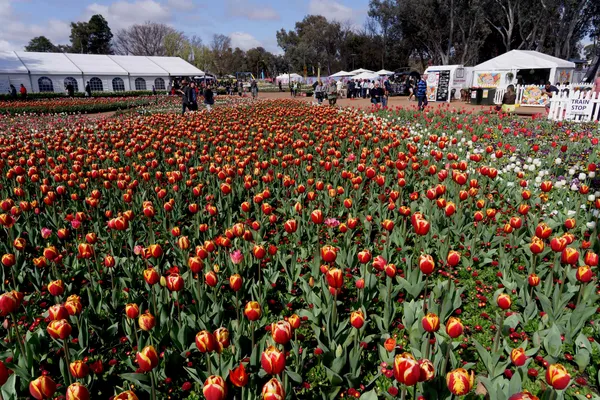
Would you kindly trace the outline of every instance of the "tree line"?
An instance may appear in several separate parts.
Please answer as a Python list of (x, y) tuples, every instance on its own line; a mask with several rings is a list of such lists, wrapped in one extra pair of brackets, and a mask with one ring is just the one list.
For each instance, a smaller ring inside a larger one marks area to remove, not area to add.
[[(282, 29), (276, 33), (277, 44), (283, 50), (283, 54), (274, 54), (261, 47), (244, 50), (232, 47), (231, 38), (216, 33), (207, 44), (199, 36), (190, 36), (165, 24), (154, 22), (148, 22), (117, 31), (114, 35), (103, 15), (95, 15), (87, 22), (71, 22), (70, 45), (55, 45), (43, 36), (32, 39), (26, 47), (26, 51), (65, 52), (92, 54), (116, 54), (158, 56), (179, 56), (203, 70), (221, 76), (238, 72), (250, 72), (259, 77), (263, 74), (270, 77), (289, 72), (311, 75), (316, 75), (320, 68), (323, 75), (329, 75), (342, 69), (351, 70), (361, 67), (374, 70), (408, 68), (425, 69), (428, 64), (455, 64), (474, 65), (513, 49), (534, 50), (565, 59), (596, 56), (600, 49), (600, 1), (594, 0), (370, 0), (368, 16), (362, 28), (345, 21), (331, 21), (322, 16), (307, 15), (290, 30)], [(589, 37), (594, 42), (584, 49), (581, 42)]]

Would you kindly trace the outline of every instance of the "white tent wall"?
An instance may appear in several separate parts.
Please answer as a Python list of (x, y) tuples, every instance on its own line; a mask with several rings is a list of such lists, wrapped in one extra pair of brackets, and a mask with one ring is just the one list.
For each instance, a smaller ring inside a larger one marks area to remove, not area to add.
[(10, 89), (11, 83), (16, 89), (19, 95), (20, 85), (23, 84), (28, 92), (32, 92), (31, 82), (28, 74), (2, 74), (0, 71), (0, 94), (8, 94)]
[(162, 79), (164, 82), (164, 88), (156, 88), (157, 91), (165, 91), (170, 81), (170, 77), (168, 75), (158, 76), (137, 76), (131, 75), (129, 78), (129, 85), (132, 90), (144, 90), (142, 89), (136, 89), (136, 79), (143, 79), (145, 83), (146, 90), (150, 91), (155, 84), (157, 79)]
[[(43, 74), (31, 74), (31, 81), (34, 89), (30, 91), (37, 93), (42, 92), (65, 93), (65, 80), (68, 78), (73, 78), (77, 83), (77, 92), (83, 92), (84, 88), (83, 79), (81, 73), (79, 75), (73, 74), (65, 75)], [(50, 91), (47, 86), (41, 89), (40, 84), (43, 84), (44, 78), (49, 79), (52, 83), (52, 90)]]
[[(90, 82), (92, 92), (117, 92), (121, 90), (113, 90), (113, 81), (116, 77), (123, 81), (124, 91), (128, 91), (132, 90), (129, 84), (129, 78), (127, 74), (119, 75), (84, 75), (84, 85), (79, 90), (83, 92), (87, 83)], [(102, 90), (99, 90), (98, 85), (93, 84), (99, 80), (102, 84)]]

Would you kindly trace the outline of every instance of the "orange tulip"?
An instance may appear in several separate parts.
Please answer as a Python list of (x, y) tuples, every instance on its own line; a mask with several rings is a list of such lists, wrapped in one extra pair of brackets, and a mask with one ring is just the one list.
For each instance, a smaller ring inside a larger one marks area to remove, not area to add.
[(247, 385), (249, 378), (244, 366), (241, 362), (238, 367), (230, 371), (229, 378), (232, 384), (237, 387), (243, 387)]

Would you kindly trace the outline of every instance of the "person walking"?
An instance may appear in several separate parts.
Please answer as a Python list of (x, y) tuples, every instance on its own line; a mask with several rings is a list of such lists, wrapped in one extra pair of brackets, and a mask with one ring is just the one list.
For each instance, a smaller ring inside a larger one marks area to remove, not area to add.
[(327, 95), (330, 107), (331, 106), (335, 106), (337, 101), (337, 89), (335, 81), (332, 81), (328, 87), (327, 90)]
[(191, 97), (190, 108), (189, 106), (190, 111), (197, 111), (198, 109), (198, 96), (199, 90), (197, 87), (196, 82), (192, 81), (190, 83), (190, 89)]
[(336, 86), (337, 93), (339, 98), (343, 98), (342, 91), (343, 87), (343, 83), (341, 79), (337, 81)]
[(23, 84), (21, 84), (20, 87), (20, 93), (22, 100), (26, 100), (27, 98), (27, 90)]
[(416, 96), (418, 100), (418, 107), (420, 110), (424, 110), (424, 109), (427, 105), (427, 88), (426, 77), (427, 76), (423, 75), (417, 85), (417, 92)]
[(251, 88), (251, 92), (253, 99), (256, 99), (258, 95), (258, 90), (259, 92), (258, 86), (256, 80), (252, 80), (250, 90)]
[(212, 106), (214, 105), (214, 94), (212, 90), (211, 86), (209, 83), (204, 91), (204, 103), (209, 114), (212, 110)]
[(85, 88), (85, 92), (87, 97), (91, 97), (92, 95), (91, 87), (89, 81), (86, 84)]
[(17, 98), (17, 92), (15, 86), (12, 84), (10, 84), (10, 89), (9, 91), (10, 97), (13, 101), (14, 100)]
[(74, 97), (74, 87), (71, 82), (66, 85), (66, 90), (68, 97)]
[(243, 93), (243, 83), (240, 79), (237, 83), (237, 88), (238, 96), (241, 97), (242, 97)]
[(318, 80), (317, 85), (315, 88), (315, 97), (317, 101), (318, 104), (321, 105), (324, 97), (324, 87), (321, 81), (319, 81)]
[(182, 97), (182, 111), (181, 115), (184, 115), (187, 109), (191, 111), (193, 110), (192, 101), (193, 100), (192, 93), (192, 88), (188, 85), (186, 80), (182, 80), (182, 87), (178, 92)]

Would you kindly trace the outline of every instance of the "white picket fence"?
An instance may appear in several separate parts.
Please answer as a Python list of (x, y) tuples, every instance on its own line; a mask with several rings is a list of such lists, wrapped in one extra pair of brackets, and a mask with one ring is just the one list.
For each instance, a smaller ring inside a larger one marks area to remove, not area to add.
[(583, 122), (600, 121), (600, 93), (585, 90), (587, 91), (563, 92), (549, 99), (549, 106), (548, 119), (555, 121), (568, 121)]
[[(515, 84), (516, 100), (515, 104), (522, 106), (540, 106), (540, 104), (523, 104), (523, 97), (526, 88), (531, 88), (531, 86), (534, 86), (538, 88), (543, 91), (545, 90), (545, 86), (541, 85), (539, 86), (533, 85), (516, 85)], [(561, 93), (569, 93), (575, 90), (589, 89), (593, 89), (594, 84), (579, 83), (579, 84), (560, 85), (556, 85), (560, 92)], [(507, 89), (504, 87), (502, 88), (497, 88), (494, 99), (494, 104), (501, 104), (504, 95)]]

